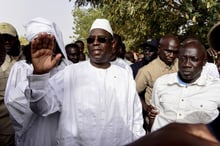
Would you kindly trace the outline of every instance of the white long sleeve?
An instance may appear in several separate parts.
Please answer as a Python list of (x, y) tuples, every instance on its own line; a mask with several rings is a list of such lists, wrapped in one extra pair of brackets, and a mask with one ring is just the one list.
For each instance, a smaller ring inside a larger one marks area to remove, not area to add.
[(114, 65), (107, 69), (99, 69), (92, 66), (88, 61), (87, 61), (76, 64), (70, 65), (60, 72), (59, 72), (50, 79), (48, 74), (37, 76), (29, 76), (29, 88), (26, 92), (30, 99), (32, 110), (39, 114), (44, 116), (49, 115), (57, 111), (60, 111), (60, 119), (57, 134), (58, 146), (76, 146), (80, 145), (103, 146), (114, 146), (123, 145), (133, 141), (144, 135), (142, 111), (141, 103), (136, 91), (135, 82), (132, 75), (124, 69)]

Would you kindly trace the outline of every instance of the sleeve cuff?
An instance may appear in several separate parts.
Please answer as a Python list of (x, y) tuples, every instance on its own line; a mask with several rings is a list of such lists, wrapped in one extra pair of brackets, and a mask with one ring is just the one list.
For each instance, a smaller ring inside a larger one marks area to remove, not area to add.
[(50, 74), (48, 73), (40, 75), (32, 75), (28, 76), (29, 86), (29, 88), (33, 89), (31, 88), (38, 89), (45, 89), (46, 83), (47, 83), (50, 76)]
[(50, 77), (50, 75), (48, 72), (47, 74), (37, 75), (31, 75), (26, 78), (28, 78), (29, 86), (29, 91), (26, 92), (29, 93), (29, 98), (30, 102), (35, 102), (41, 99), (46, 93), (47, 89), (48, 81)]

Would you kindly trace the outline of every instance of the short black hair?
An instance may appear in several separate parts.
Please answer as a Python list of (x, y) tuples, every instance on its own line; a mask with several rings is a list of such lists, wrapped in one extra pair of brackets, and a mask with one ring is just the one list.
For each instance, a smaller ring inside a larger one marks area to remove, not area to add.
[(74, 44), (80, 43), (84, 45), (84, 42), (82, 40), (78, 40), (74, 42), (76, 43)]
[(77, 48), (79, 51), (79, 46), (77, 44), (73, 43), (70, 43), (66, 45), (65, 48), (67, 51), (67, 48)]

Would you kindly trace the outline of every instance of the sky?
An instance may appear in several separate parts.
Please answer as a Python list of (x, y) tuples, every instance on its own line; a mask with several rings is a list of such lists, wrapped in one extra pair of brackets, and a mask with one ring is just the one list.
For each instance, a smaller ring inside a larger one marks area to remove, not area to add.
[(0, 22), (7, 22), (11, 24), (17, 29), (19, 36), (24, 36), (25, 30), (24, 31), (23, 25), (31, 19), (37, 17), (43, 17), (47, 19), (56, 23), (59, 27), (63, 34), (64, 42), (66, 44), (72, 42), (72, 41), (73, 40), (68, 37), (73, 36), (73, 29), (72, 31), (73, 23), (73, 18), (71, 13), (74, 7), (74, 0), (72, 0), (70, 3), (69, 0), (0, 0)]

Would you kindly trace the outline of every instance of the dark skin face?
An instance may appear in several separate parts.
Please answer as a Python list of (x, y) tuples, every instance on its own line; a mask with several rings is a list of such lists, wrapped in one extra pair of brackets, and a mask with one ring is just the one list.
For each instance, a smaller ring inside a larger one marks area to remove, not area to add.
[(201, 44), (197, 42), (194, 42), (187, 44), (180, 49), (179, 54), (179, 72), (179, 76), (182, 81), (186, 83), (191, 83), (195, 81), (199, 78), (202, 71), (202, 69), (206, 62), (206, 54), (205, 50)]
[[(112, 49), (113, 45), (112, 36), (106, 31), (102, 29), (93, 29), (89, 34), (88, 38), (95, 38), (94, 42), (92, 43), (87, 43), (88, 50), (89, 54), (90, 61), (93, 66), (100, 68), (108, 68), (110, 65), (110, 59), (112, 55)], [(105, 37), (109, 39), (104, 43), (98, 41), (97, 38), (98, 37)]]
[(17, 35), (16, 37), (6, 34), (1, 34), (0, 37), (0, 42), (1, 42), (3, 47), (6, 51), (7, 54), (11, 56), (18, 56), (20, 52), (20, 45)]
[(78, 48), (71, 47), (67, 48), (66, 52), (67, 50), (67, 55), (68, 59), (74, 63), (78, 63), (79, 61), (80, 56), (80, 52)]
[(150, 61), (154, 58), (156, 58), (157, 54), (157, 53), (158, 52), (153, 49), (149, 49), (151, 48), (143, 50), (144, 58), (146, 61)]
[(82, 52), (80, 52), (80, 53), (79, 57), (80, 55), (79, 60), (81, 61), (85, 61), (86, 59), (86, 55)]
[(111, 61), (114, 61), (117, 57), (117, 53), (118, 55), (120, 50), (119, 41), (118, 40), (114, 40), (113, 49), (112, 50), (112, 54)]
[(0, 45), (0, 66), (3, 64), (5, 59), (6, 53), (5, 49), (1, 46), (1, 43)]
[(179, 46), (179, 42), (177, 38), (175, 36), (171, 35), (167, 35), (162, 38), (161, 38), (158, 49), (159, 56), (162, 61), (169, 66), (171, 66), (177, 57), (178, 53)]
[(84, 52), (84, 44), (80, 42), (75, 43), (77, 44), (78, 47), (79, 45), (80, 51), (80, 52)]

